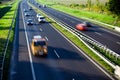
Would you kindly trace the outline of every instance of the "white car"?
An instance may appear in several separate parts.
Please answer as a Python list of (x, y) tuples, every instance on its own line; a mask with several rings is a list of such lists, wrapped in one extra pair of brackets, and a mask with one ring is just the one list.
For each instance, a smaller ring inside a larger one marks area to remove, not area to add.
[(46, 8), (46, 6), (47, 5), (43, 4), (43, 8)]
[(25, 16), (30, 16), (30, 14), (29, 13), (25, 13)]
[(28, 19), (27, 21), (27, 25), (33, 25), (33, 20), (32, 19)]
[(36, 35), (32, 37), (35, 39), (39, 39), (42, 38), (40, 35)]
[(38, 14), (36, 16), (37, 18), (41, 16), (42, 15)]
[(39, 16), (38, 18), (38, 22), (42, 23), (43, 22), (44, 23), (45, 21), (46, 23), (45, 18), (44, 16)]

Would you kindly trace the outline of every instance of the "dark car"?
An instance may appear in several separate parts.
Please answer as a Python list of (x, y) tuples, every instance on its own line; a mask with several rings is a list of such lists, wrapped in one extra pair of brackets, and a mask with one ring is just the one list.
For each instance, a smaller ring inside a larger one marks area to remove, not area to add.
[(29, 10), (32, 10), (32, 7), (29, 7)]
[(29, 13), (25, 13), (25, 16), (30, 16), (30, 14)]
[(85, 27), (92, 27), (91, 23), (86, 21), (82, 23), (85, 25), (87, 26)]
[(33, 25), (33, 23), (32, 19), (28, 19), (27, 21), (27, 25)]

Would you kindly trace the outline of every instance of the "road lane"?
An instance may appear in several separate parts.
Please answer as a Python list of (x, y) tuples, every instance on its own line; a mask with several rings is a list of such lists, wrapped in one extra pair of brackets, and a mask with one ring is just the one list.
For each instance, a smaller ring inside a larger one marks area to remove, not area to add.
[[(29, 56), (30, 55), (27, 48), (27, 44), (25, 35), (25, 31), (24, 27), (26, 28), (26, 32), (28, 37), (28, 41), (29, 45), (30, 45), (32, 37), (35, 35), (39, 35), (38, 34), (44, 37), (46, 36), (48, 40), (48, 55), (46, 58), (42, 57), (36, 57), (32, 55), (32, 62), (34, 70), (34, 72), (36, 80), (71, 80), (73, 79), (78, 80), (82, 79), (83, 80), (111, 80), (111, 78), (110, 78), (99, 69), (90, 61), (83, 55), (84, 53), (79, 51), (78, 49), (77, 49), (60, 34), (47, 22), (48, 23), (43, 23), (37, 24), (35, 23), (38, 23), (36, 17), (35, 18), (36, 12), (33, 10), (28, 11), (34, 16), (26, 17), (27, 16), (22, 17), (20, 12), (19, 26), (19, 45), (18, 62), (16, 67), (17, 71), (16, 69), (17, 74), (16, 74), (11, 77), (15, 77), (15, 78), (11, 80), (33, 80), (33, 72), (31, 69), (31, 64)], [(34, 22), (35, 24), (30, 26), (26, 25), (28, 24), (23, 25), (23, 17), (25, 20), (25, 24), (27, 20), (27, 19), (31, 18), (35, 20)], [(23, 1), (22, 5), (21, 3), (22, 8), (21, 10), (25, 9), (23, 8), (27, 8), (29, 7), (26, 1)], [(23, 13), (25, 12), (21, 11)], [(42, 31), (39, 30), (42, 29)]]
[[(67, 43), (70, 44), (70, 43), (66, 42), (66, 40), (65, 41), (59, 37), (58, 37), (58, 35), (55, 36), (54, 30), (53, 29), (51, 29), (51, 27), (48, 28), (46, 24), (43, 24), (43, 25), (46, 25), (46, 27), (43, 28), (44, 32), (47, 32), (45, 34), (47, 34), (48, 37), (49, 37), (50, 42), (49, 42), (49, 46), (51, 42), (54, 41), (55, 38), (56, 43), (53, 42), (52, 45), (50, 47), (54, 45), (56, 45), (55, 47), (55, 49), (59, 55), (60, 57), (60, 59), (65, 59), (65, 58), (68, 58), (69, 59), (70, 58), (71, 60), (70, 55), (69, 55), (70, 53), (73, 54), (72, 56), (74, 55), (75, 56), (76, 53), (74, 54), (74, 51), (76, 52), (77, 50), (76, 49), (74, 50), (74, 48), (73, 47), (71, 47), (72, 45), (69, 45), (69, 47), (67, 46)], [(68, 61), (68, 63), (69, 65), (72, 64), (72, 62), (71, 61), (70, 62)], [(59, 49), (59, 47), (62, 47), (62, 49)], [(66, 77), (66, 76), (70, 76), (70, 75), (67, 75), (65, 76)], [(63, 47), (63, 43), (65, 47)], [(74, 50), (73, 53), (72, 50)], [(76, 64), (79, 65), (79, 63)], [(74, 59), (74, 58), (76, 59), (75, 57), (73, 58)], [(60, 42), (62, 42), (62, 44)], [(56, 45), (56, 43), (58, 44)], [(79, 51), (77, 53), (79, 53)], [(67, 54), (68, 52), (69, 54)], [(51, 54), (51, 53), (48, 53)], [(64, 60), (63, 61), (64, 62)], [(66, 63), (64, 65), (66, 64)], [(50, 29), (50, 30), (49, 29)], [(50, 36), (50, 37), (49, 36)], [(52, 38), (51, 38), (52, 37)], [(58, 40), (58, 41), (57, 40)], [(67, 47), (68, 47), (68, 48)], [(50, 56), (51, 57), (51, 56)], [(58, 62), (59, 63), (59, 62)], [(73, 63), (74, 64), (74, 63)], [(69, 66), (68, 66), (69, 67)], [(85, 70), (86, 71), (86, 70)], [(67, 77), (68, 78), (68, 77)], [(72, 79), (72, 78), (71, 79)]]
[[(116, 42), (120, 42), (120, 34), (116, 32), (114, 32), (110, 30), (103, 28), (97, 25), (93, 24), (93, 27), (89, 27), (88, 31), (80, 31), (87, 35), (91, 37), (97, 41), (98, 41), (112, 50), (117, 53), (120, 54), (120, 49), (119, 51), (120, 45), (116, 44)], [(40, 7), (40, 9), (44, 10), (48, 15), (52, 15), (53, 16), (59, 20), (63, 21), (61, 22), (64, 23), (72, 27), (74, 27), (79, 23), (84, 22), (84, 20), (80, 19), (77, 18), (64, 13), (53, 9), (48, 7), (46, 8)], [(96, 32), (100, 34), (96, 34), (93, 32)]]

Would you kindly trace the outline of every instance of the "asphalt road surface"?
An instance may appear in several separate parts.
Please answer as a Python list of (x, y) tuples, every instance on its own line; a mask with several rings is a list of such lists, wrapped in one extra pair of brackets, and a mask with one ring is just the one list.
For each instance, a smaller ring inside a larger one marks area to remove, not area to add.
[[(119, 51), (120, 47), (120, 33), (112, 31), (97, 25), (91, 23), (92, 25), (92, 27), (89, 27), (87, 31), (80, 31), (83, 33), (87, 35), (92, 38), (101, 43), (118, 54), (120, 54), (120, 49)], [(48, 7), (44, 8), (45, 7), (39, 7), (34, 0), (30, 0), (35, 6), (42, 10), (48, 15), (55, 18), (60, 21), (64, 24), (66, 24), (68, 26), (74, 27), (74, 29), (76, 25), (83, 22), (85, 21), (81, 19), (75, 17), (62, 12), (56, 10)]]
[[(13, 53), (11, 61), (11, 67), (10, 71), (9, 80), (111, 80), (112, 78), (106, 73), (99, 68), (84, 55), (85, 53), (78, 49), (72, 44), (56, 30), (51, 26), (49, 22), (43, 23), (38, 23), (36, 16), (36, 12), (33, 10), (29, 10), (29, 7), (31, 6), (28, 5), (26, 0), (23, 0), (20, 5), (19, 9), (17, 27), (16, 25), (17, 31), (15, 32), (19, 34), (16, 37), (16, 46), (15, 51), (17, 51)], [(30, 45), (32, 39), (34, 35), (40, 35), (45, 38), (48, 42), (48, 56), (46, 57), (36, 57), (32, 55)], [(33, 25), (27, 25), (26, 23), (28, 19), (32, 19), (34, 23)], [(25, 9), (26, 9), (29, 14), (30, 12), (30, 16), (25, 16), (24, 8)]]

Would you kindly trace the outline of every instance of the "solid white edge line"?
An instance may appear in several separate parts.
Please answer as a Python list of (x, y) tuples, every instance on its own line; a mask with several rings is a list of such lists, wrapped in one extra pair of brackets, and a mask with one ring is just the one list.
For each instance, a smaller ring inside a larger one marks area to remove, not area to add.
[(54, 27), (54, 26), (50, 24), (52, 27), (54, 29), (60, 34), (71, 44), (79, 51), (89, 60), (99, 69), (107, 76), (112, 80), (114, 80), (114, 78), (113, 78), (105, 71), (103, 70), (105, 69), (103, 69), (95, 62), (86, 54), (73, 43), (61, 33), (55, 28)]
[[(74, 19), (81, 22), (81, 21), (84, 22), (84, 20), (80, 20), (80, 18), (75, 17), (69, 14), (64, 13), (66, 12), (59, 12), (61, 11), (57, 12), (66, 16)], [(120, 35), (116, 33), (106, 30), (103, 28), (100, 29), (103, 30), (112, 34), (120, 37)], [(100, 23), (105, 24), (105, 23), (100, 22)], [(98, 20), (97, 22), (99, 22)], [(56, 9), (55, 8), (55, 10), (56, 10)], [(83, 16), (83, 18), (84, 18), (84, 17)], [(107, 24), (106, 23), (106, 25), (107, 25)], [(112, 25), (111, 24), (111, 26), (112, 26)]]
[(116, 43), (120, 45), (120, 42), (116, 42)]
[(60, 57), (56, 51), (55, 49), (54, 51), (58, 58), (60, 58)]
[(25, 22), (22, 9), (22, 2), (21, 5), (21, 10), (23, 21), (25, 32), (26, 39), (27, 43), (27, 45), (29, 56), (30, 62), (32, 73), (33, 80), (36, 80), (34, 68), (32, 58), (31, 54), (30, 47), (27, 34), (26, 29)]
[(105, 74), (110, 78), (113, 80), (115, 79), (113, 78), (105, 71), (103, 70), (105, 69), (103, 69), (95, 62), (88, 56), (85, 54), (83, 54), (85, 53), (76, 46), (68, 39), (61, 33), (55, 28), (54, 27), (54, 26), (50, 24), (56, 31), (60, 34), (69, 42), (78, 50), (87, 58), (89, 59), (87, 60), (89, 60), (97, 67)]
[(120, 35), (116, 33), (115, 33), (103, 28), (99, 28), (102, 30), (112, 34), (117, 36), (120, 37)]

